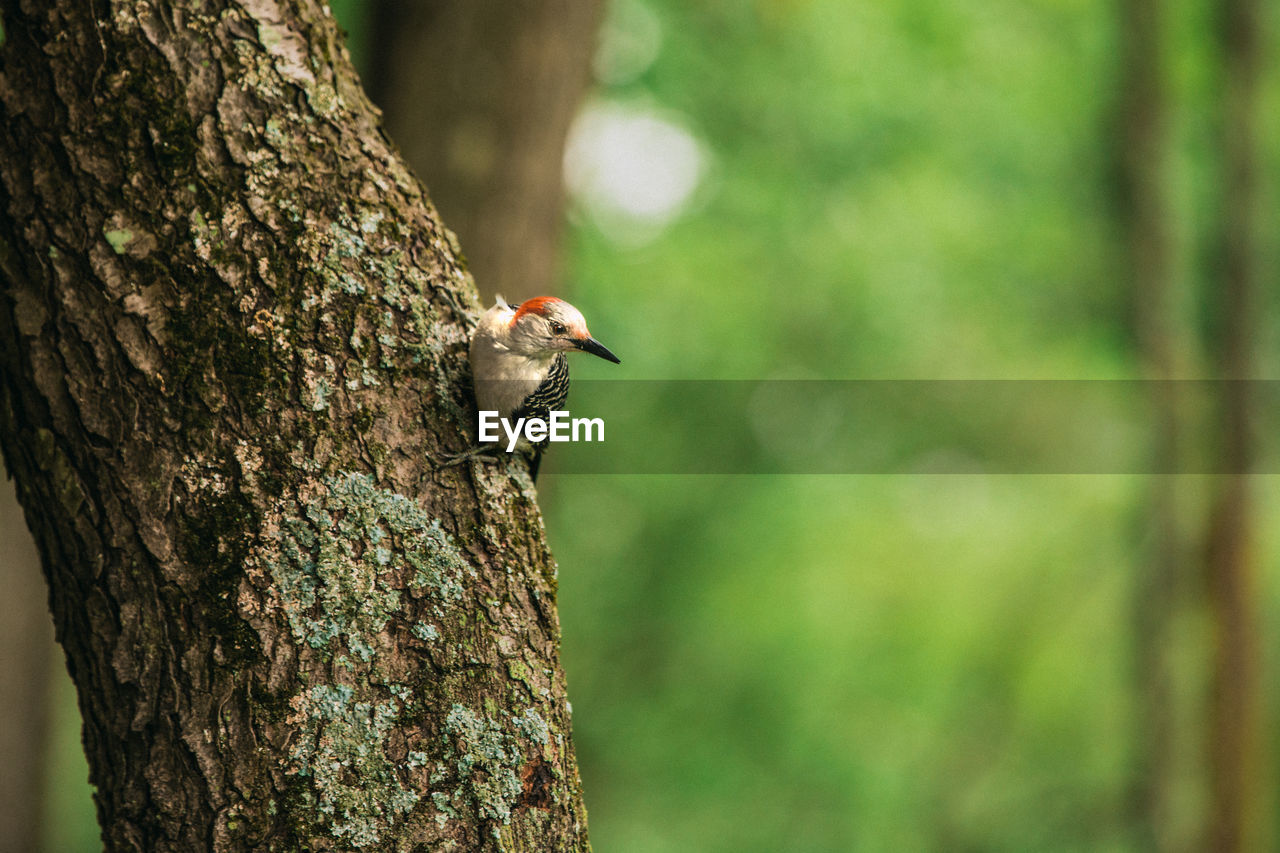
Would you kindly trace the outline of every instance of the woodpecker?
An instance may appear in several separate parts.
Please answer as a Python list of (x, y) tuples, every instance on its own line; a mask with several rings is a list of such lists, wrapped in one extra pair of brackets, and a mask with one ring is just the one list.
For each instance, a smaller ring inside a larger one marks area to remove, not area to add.
[[(584, 316), (572, 305), (558, 298), (547, 296), (532, 298), (513, 308), (500, 295), (495, 305), (483, 315), (471, 338), (470, 356), (478, 408), (482, 411), (497, 411), (500, 417), (510, 420), (523, 417), (547, 418), (550, 411), (562, 408), (567, 397), (570, 379), (566, 353), (577, 351), (587, 352), (614, 363), (621, 360), (589, 334)], [(531, 476), (535, 481), (541, 456), (546, 445), (545, 441), (524, 449), (532, 449)]]

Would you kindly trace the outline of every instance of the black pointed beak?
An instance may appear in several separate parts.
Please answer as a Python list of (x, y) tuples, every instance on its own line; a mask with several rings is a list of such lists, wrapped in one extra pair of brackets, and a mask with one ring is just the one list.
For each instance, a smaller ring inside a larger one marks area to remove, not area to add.
[(589, 337), (587, 338), (574, 341), (575, 345), (582, 351), (592, 354), (614, 363), (620, 363), (620, 359), (615, 355), (606, 347), (594, 338)]

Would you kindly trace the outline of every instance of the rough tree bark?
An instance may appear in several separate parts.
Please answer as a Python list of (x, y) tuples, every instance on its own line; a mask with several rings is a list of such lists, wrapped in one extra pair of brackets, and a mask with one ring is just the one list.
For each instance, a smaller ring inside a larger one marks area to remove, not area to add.
[(487, 303), (496, 292), (516, 300), (556, 291), (558, 247), (564, 217), (563, 152), (570, 124), (587, 86), (602, 0), (446, 0), (409, 4), (392, 0), (376, 0), (372, 5), (368, 92), (385, 111), (387, 130), (430, 188), (433, 201), (459, 235)]
[(314, 0), (95, 0), (11, 0), (0, 5), (0, 436), (50, 581), (56, 630), (77, 686), (99, 815), (110, 850), (581, 850), (588, 846), (558, 647), (554, 571), (530, 482), (520, 464), (433, 469), (427, 454), (466, 445), (470, 419), (464, 345), (476, 298), (453, 239), (383, 136), (324, 6)]

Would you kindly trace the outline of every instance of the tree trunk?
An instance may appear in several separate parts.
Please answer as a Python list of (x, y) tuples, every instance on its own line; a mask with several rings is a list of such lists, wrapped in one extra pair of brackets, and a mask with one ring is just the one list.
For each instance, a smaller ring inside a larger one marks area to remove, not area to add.
[(497, 292), (515, 301), (556, 291), (558, 245), (564, 217), (563, 154), (569, 127), (586, 87), (601, 9), (601, 0), (444, 0), (410, 4), (389, 0), (372, 3), (368, 81), (371, 98), (385, 110), (387, 130), (409, 162), (427, 182), (434, 202), (459, 235), (486, 302)]
[(1196, 828), (1180, 826), (1172, 790), (1180, 757), (1175, 727), (1177, 695), (1171, 658), (1175, 646), (1172, 626), (1188, 580), (1190, 533), (1184, 529), (1184, 479), (1166, 474), (1179, 470), (1182, 439), (1180, 428), (1182, 402), (1175, 379), (1188, 373), (1185, 359), (1187, 335), (1182, 334), (1175, 305), (1175, 255), (1169, 180), (1170, 123), (1165, 51), (1166, 6), (1163, 0), (1126, 0), (1121, 4), (1122, 76), (1119, 128), (1122, 207), (1136, 344), (1143, 377), (1149, 380), (1153, 440), (1150, 464), (1157, 474), (1149, 479), (1144, 513), (1142, 554), (1136, 568), (1133, 594), (1134, 668), (1138, 704), (1135, 735), (1136, 759), (1130, 796), (1143, 850), (1177, 850), (1186, 846), (1185, 835)]
[(0, 435), (50, 581), (55, 625), (77, 687), (100, 820), (109, 850), (583, 850), (588, 846), (558, 647), (554, 573), (531, 486), (521, 464), (434, 469), (426, 455), (467, 445), (474, 415), (465, 383), (465, 342), (476, 300), (453, 239), (384, 138), (324, 6), (311, 0), (196, 2), (5, 2), (0, 76)]
[(1222, 477), (1209, 520), (1206, 566), (1209, 607), (1214, 634), (1210, 707), (1211, 825), (1208, 846), (1216, 851), (1268, 849), (1259, 757), (1263, 748), (1259, 648), (1257, 555), (1251, 473), (1254, 462), (1253, 437), (1254, 321), (1260, 289), (1259, 254), (1259, 134), (1262, 13), (1258, 0), (1227, 0), (1222, 7), (1223, 114), (1222, 219), (1219, 239), (1221, 265), (1217, 281), (1211, 283), (1218, 311), (1214, 343), (1221, 374), (1227, 381), (1220, 383)]
[(35, 817), (41, 814), (47, 755), (49, 719), (48, 715), (53, 643), (52, 628), (48, 613), (48, 594), (31, 537), (22, 519), (12, 485), (7, 479), (0, 483), (0, 618), (0, 769), (0, 853), (30, 853), (41, 849), (41, 821)]

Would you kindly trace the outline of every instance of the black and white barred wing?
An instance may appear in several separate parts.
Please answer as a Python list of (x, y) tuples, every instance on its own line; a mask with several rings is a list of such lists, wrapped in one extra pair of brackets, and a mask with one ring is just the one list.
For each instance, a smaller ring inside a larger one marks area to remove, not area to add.
[(570, 383), (568, 364), (565, 356), (562, 352), (556, 356), (546, 377), (538, 387), (523, 401), (514, 414), (513, 418), (534, 418), (549, 419), (550, 411), (562, 409), (567, 398)]

